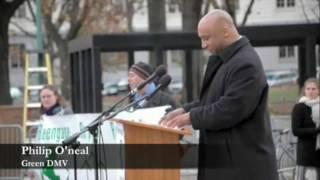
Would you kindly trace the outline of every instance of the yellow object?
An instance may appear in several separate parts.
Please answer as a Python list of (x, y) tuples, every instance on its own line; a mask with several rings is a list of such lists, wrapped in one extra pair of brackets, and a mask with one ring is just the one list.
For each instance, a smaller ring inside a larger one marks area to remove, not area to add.
[[(46, 84), (44, 84), (30, 85), (30, 79), (29, 75), (33, 73), (43, 73), (47, 78), (47, 84), (51, 85), (52, 83), (52, 73), (50, 56), (46, 52), (45, 55), (45, 62), (44, 66), (38, 67), (30, 67), (30, 57), (31, 53), (26, 53), (25, 58), (25, 67), (24, 92), (24, 99), (23, 118), (23, 122), (22, 124), (24, 137), (27, 137), (27, 127), (33, 125), (37, 123), (36, 121), (29, 121), (28, 118), (28, 113), (29, 109), (40, 108), (41, 104), (40, 102), (34, 102), (30, 103), (29, 96), (30, 92), (33, 91), (38, 91), (42, 89)], [(39, 53), (36, 53), (38, 56), (39, 58)]]

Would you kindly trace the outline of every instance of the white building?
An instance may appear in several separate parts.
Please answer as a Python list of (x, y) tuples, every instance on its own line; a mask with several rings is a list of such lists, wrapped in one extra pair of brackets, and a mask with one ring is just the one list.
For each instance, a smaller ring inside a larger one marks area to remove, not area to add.
[[(256, 0), (254, 4), (250, 15), (246, 24), (247, 26), (254, 25), (282, 24), (298, 24), (315, 23), (319, 23), (320, 17), (319, 11), (320, 7), (318, 0), (276, 0), (272, 1), (266, 0)], [(297, 46), (283, 46), (281, 47), (262, 47), (256, 48), (262, 60), (265, 70), (286, 69), (297, 69), (298, 65), (298, 50)], [(242, 20), (247, 7), (251, 0), (240, 0), (239, 7), (236, 19)]]
[[(319, 23), (320, 17), (319, 11), (320, 7), (318, 0), (255, 0), (250, 14), (246, 23), (246, 26), (268, 25), (277, 24), (296, 24), (315, 23)], [(298, 62), (298, 50), (297, 46), (284, 46), (280, 47), (261, 47), (255, 48), (262, 59), (264, 68), (267, 70), (292, 69), (297, 70)], [(166, 18), (167, 22), (167, 30), (182, 30), (182, 20), (181, 13), (177, 10), (172, 13), (168, 9)], [(148, 27), (148, 19), (146, 10), (137, 13), (134, 17), (133, 23), (135, 31), (146, 31)], [(236, 18), (239, 25), (242, 21), (246, 10), (251, 0), (238, 0)]]
[(14, 15), (11, 19), (9, 26), (9, 43), (10, 47), (9, 58), (9, 62), (10, 82), (11, 86), (22, 87), (24, 83), (24, 73), (22, 66), (24, 62), (24, 50), (34, 50), (37, 48), (36, 39), (30, 36), (25, 33), (26, 32), (30, 34), (35, 36), (36, 26), (25, 20), (26, 17), (30, 19), (32, 18), (30, 13), (27, 9), (27, 4), (25, 1), (16, 11)]
[[(283, 24), (312, 23), (319, 23), (320, 16), (319, 11), (319, 0), (276, 0), (272, 1), (268, 0), (255, 0), (250, 14), (246, 24), (247, 26), (254, 25)], [(31, 50), (36, 49), (36, 39), (25, 35), (16, 25), (22, 27), (24, 31), (26, 31), (34, 35), (36, 31), (35, 25), (25, 20), (25, 16), (30, 20), (32, 17), (29, 11), (26, 3), (24, 3), (16, 12), (14, 17), (11, 20), (11, 24), (9, 28), (10, 36), (9, 42), (12, 48), (17, 49), (24, 49)], [(298, 50), (296, 46), (286, 46), (282, 47), (260, 47), (256, 48), (262, 59), (265, 70), (286, 69), (297, 69)], [(21, 56), (11, 54), (9, 58), (10, 70), (10, 80), (12, 86), (23, 86), (23, 75), (21, 66), (22, 62)], [(167, 7), (166, 20), (167, 29), (170, 31), (178, 31), (182, 29), (182, 18), (178, 7), (172, 8)], [(133, 27), (135, 31), (147, 31), (148, 27), (147, 5), (145, 0), (145, 8), (136, 13), (133, 18)], [(238, 22), (241, 22), (250, 0), (238, 0), (237, 14), (236, 18)], [(135, 52), (136, 60), (148, 61), (149, 57), (149, 52)], [(171, 62), (171, 58), (175, 54), (169, 51), (168, 54), (169, 66)], [(178, 70), (177, 76), (181, 75), (183, 70)]]

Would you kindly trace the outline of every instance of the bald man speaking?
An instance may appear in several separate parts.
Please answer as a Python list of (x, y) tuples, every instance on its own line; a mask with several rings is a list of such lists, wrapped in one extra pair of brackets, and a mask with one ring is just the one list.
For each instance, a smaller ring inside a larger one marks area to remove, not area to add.
[(272, 138), (270, 123), (266, 115), (268, 88), (263, 68), (259, 57), (247, 38), (239, 34), (230, 15), (226, 12), (222, 10), (213, 10), (203, 17), (198, 24), (198, 35), (201, 40), (202, 48), (206, 49), (212, 54), (209, 59), (199, 98), (200, 99), (188, 104), (165, 115), (160, 122), (163, 126), (180, 128), (191, 124), (194, 129), (200, 130), (198, 165), (198, 180), (278, 180), (274, 146)]

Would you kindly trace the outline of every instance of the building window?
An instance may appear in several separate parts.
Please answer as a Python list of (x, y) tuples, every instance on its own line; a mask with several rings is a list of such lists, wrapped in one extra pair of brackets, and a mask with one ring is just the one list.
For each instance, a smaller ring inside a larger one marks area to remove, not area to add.
[(12, 44), (14, 45), (10, 45), (9, 50), (9, 54), (10, 64), (11, 68), (22, 68), (24, 63), (23, 64), (24, 52), (24, 46), (20, 44)]
[(295, 0), (287, 0), (287, 7), (294, 7), (295, 5)]
[(276, 0), (276, 4), (277, 8), (291, 7), (295, 7), (295, 0)]
[(279, 8), (284, 7), (285, 6), (285, 2), (284, 1), (286, 0), (276, 0), (277, 6)]
[(281, 46), (280, 48), (279, 46), (279, 57), (282, 58), (286, 57), (286, 47), (285, 46)]
[(280, 46), (279, 49), (279, 58), (290, 58), (295, 56), (295, 50), (294, 46)]
[(294, 57), (295, 55), (294, 46), (288, 46), (287, 49), (287, 57)]

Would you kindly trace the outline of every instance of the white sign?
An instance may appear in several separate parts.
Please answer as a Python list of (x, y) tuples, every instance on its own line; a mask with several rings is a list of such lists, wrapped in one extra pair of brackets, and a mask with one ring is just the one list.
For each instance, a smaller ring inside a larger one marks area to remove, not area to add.
[[(74, 115), (56, 116), (42, 116), (43, 120), (37, 132), (36, 141), (35, 143), (40, 144), (61, 144), (63, 140), (77, 132), (81, 131), (83, 128), (97, 118), (100, 114), (72, 114)], [(105, 121), (101, 127), (101, 132), (103, 139), (104, 143), (99, 138), (98, 143), (111, 144), (124, 144), (124, 132), (123, 127), (121, 124), (109, 121)], [(61, 179), (59, 180), (68, 179), (74, 179), (74, 169), (56, 169), (52, 168), (50, 169), (43, 169), (39, 171), (40, 173), (41, 179)], [(125, 180), (125, 173), (123, 169), (111, 169), (99, 169), (99, 179)], [(82, 180), (89, 180), (94, 179), (94, 170), (90, 169), (77, 169), (77, 179)], [(93, 140), (92, 136), (88, 131), (79, 137), (78, 140), (81, 144), (92, 144)]]

